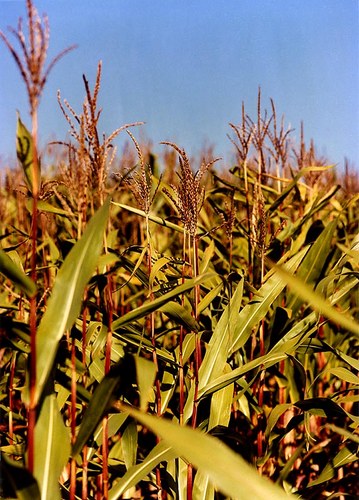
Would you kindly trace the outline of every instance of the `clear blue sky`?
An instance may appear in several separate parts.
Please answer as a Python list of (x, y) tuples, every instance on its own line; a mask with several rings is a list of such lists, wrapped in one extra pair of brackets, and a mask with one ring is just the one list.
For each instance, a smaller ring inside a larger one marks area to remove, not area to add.
[[(162, 149), (156, 144), (163, 140), (175, 141), (191, 153), (199, 151), (206, 140), (216, 145), (216, 154), (226, 156), (232, 147), (226, 135), (230, 132), (228, 122), (240, 123), (242, 100), (249, 114), (255, 117), (257, 86), (262, 88), (263, 104), (270, 108), (269, 97), (274, 99), (278, 111), (295, 130), (293, 137), (299, 138), (300, 121), (304, 121), (306, 139), (313, 138), (320, 154), (326, 155), (331, 162), (342, 164), (345, 155), (359, 168), (359, 0), (206, 0), (34, 0), (39, 12), (48, 14), (51, 28), (50, 56), (74, 42), (80, 47), (60, 61), (51, 74), (40, 106), (40, 132), (42, 145), (55, 136), (65, 140), (68, 127), (56, 102), (57, 88), (79, 112), (84, 95), (82, 73), (86, 73), (92, 85), (98, 60), (103, 60), (103, 75), (100, 102), (103, 112), (100, 130), (108, 133), (125, 123), (142, 120), (146, 122), (142, 132), (154, 142), (156, 150)], [(0, 156), (3, 160), (13, 156), (16, 119), (15, 110), (19, 109), (28, 124), (28, 108), (25, 89), (14, 63), (3, 44), (0, 48)], [(0, 0), (0, 28), (5, 32), (8, 25), (16, 26), (18, 17), (25, 15), (25, 0)]]

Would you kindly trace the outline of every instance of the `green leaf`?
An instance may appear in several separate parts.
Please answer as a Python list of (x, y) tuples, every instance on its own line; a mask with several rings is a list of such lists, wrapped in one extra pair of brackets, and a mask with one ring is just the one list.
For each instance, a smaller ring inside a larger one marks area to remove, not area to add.
[(127, 355), (117, 365), (113, 366), (109, 372), (98, 385), (95, 390), (83, 417), (81, 423), (76, 441), (73, 446), (71, 455), (75, 457), (80, 453), (83, 447), (92, 435), (100, 421), (103, 417), (106, 411), (110, 409), (110, 405), (113, 400), (118, 397), (118, 393), (124, 393), (127, 387), (134, 382), (135, 372), (134, 362), (132, 356)]
[(202, 500), (213, 500), (215, 497), (215, 492), (214, 487), (209, 478), (207, 474), (198, 471), (196, 474), (193, 486), (193, 498), (199, 498)]
[(307, 411), (314, 414), (322, 416), (331, 417), (346, 417), (347, 415), (345, 411), (336, 403), (330, 399), (322, 397), (316, 398), (309, 398), (301, 401), (297, 401), (294, 405), (304, 411)]
[(341, 428), (333, 424), (326, 424), (325, 427), (337, 433), (347, 439), (359, 445), (359, 436), (353, 432), (354, 433), (350, 432), (346, 429)]
[(137, 356), (135, 357), (136, 371), (136, 375), (137, 381), (140, 397), (140, 406), (142, 410), (146, 410), (149, 401), (153, 392), (153, 385), (155, 380), (156, 374), (156, 367), (154, 363), (142, 357)]
[(18, 462), (16, 462), (7, 457), (5, 453), (1, 453), (1, 459), (2, 463), (1, 466), (2, 470), (1, 471), (11, 484), (17, 496), (17, 500), (41, 500), (40, 490), (36, 480), (31, 473)]
[(159, 310), (166, 314), (169, 318), (173, 319), (177, 324), (185, 326), (188, 330), (193, 331), (199, 331), (199, 326), (193, 316), (191, 316), (190, 312), (178, 303), (179, 302), (170, 301), (159, 308)]
[[(296, 276), (301, 279), (305, 283), (315, 285), (321, 274), (326, 259), (322, 257), (329, 254), (334, 233), (338, 222), (335, 220), (328, 224), (324, 230), (320, 234), (307, 253), (304, 258), (298, 269)], [(301, 305), (302, 301), (291, 294), (288, 298), (288, 309), (292, 309), (294, 313), (298, 310)]]
[[(208, 428), (210, 430), (217, 426), (223, 426), (227, 427), (229, 425), (231, 414), (233, 399), (234, 387), (234, 383), (227, 386), (213, 394), (211, 401)], [(231, 373), (231, 367), (227, 364), (224, 368), (223, 373)]]
[(235, 381), (239, 379), (244, 375), (253, 370), (259, 367), (265, 369), (274, 365), (287, 358), (289, 354), (282, 352), (273, 352), (260, 357), (256, 358), (240, 367), (227, 374), (218, 377), (211, 381), (198, 392), (198, 400), (213, 393), (225, 387)]
[(287, 410), (293, 406), (291, 403), (287, 403), (289, 404), (279, 404), (274, 407), (271, 412), (267, 421), (267, 424), (265, 432), (265, 436), (269, 439), (270, 434), (277, 423), (279, 419)]
[(59, 484), (59, 477), (68, 460), (70, 453), (70, 437), (68, 428), (65, 427), (63, 420), (58, 408), (55, 394), (51, 394), (45, 397), (35, 428), (35, 448), (36, 452), (34, 458), (34, 475), (37, 480), (40, 487), (42, 500), (51, 499), (61, 499)]
[(172, 447), (163, 441), (156, 445), (145, 459), (141, 463), (130, 468), (115, 485), (109, 492), (109, 500), (116, 500), (125, 492), (130, 488), (146, 478), (147, 475), (159, 464), (164, 461), (168, 461), (174, 459), (177, 455), (172, 448)]
[(335, 368), (331, 368), (324, 373), (330, 373), (343, 380), (351, 384), (358, 385), (359, 383), (359, 377), (347, 369), (343, 367), (339, 367)]
[(223, 373), (224, 368), (227, 361), (229, 347), (233, 341), (243, 296), (243, 290), (244, 280), (242, 279), (239, 283), (229, 303), (223, 312), (214, 330), (211, 338), (206, 348), (206, 352), (203, 361), (199, 370), (199, 389), (204, 388), (210, 380)]
[(113, 322), (112, 329), (115, 330), (131, 322), (136, 321), (159, 309), (161, 307), (168, 303), (169, 301), (193, 288), (213, 276), (213, 273), (207, 273), (207, 274), (199, 276), (195, 278), (187, 280), (184, 284), (180, 285), (169, 292), (127, 313)]
[[(53, 206), (49, 203), (45, 201), (41, 200), (37, 200), (37, 209), (44, 212), (51, 213), (58, 215), (65, 216), (69, 216), (70, 212), (67, 211)], [(32, 213), (33, 207), (33, 201), (32, 199), (28, 199), (25, 204), (26, 204), (26, 208)]]
[(107, 221), (109, 209), (109, 199), (91, 220), (87, 226), (81, 239), (76, 243), (67, 256), (58, 273), (50, 299), (38, 329), (36, 340), (36, 399), (39, 399), (54, 362), (59, 342), (64, 334), (74, 323), (81, 309), (85, 287), (94, 272), (102, 248), (103, 236)]
[(334, 458), (331, 462), (327, 463), (320, 475), (316, 480), (312, 481), (308, 484), (308, 488), (318, 485), (324, 482), (328, 481), (333, 478), (335, 473), (335, 469), (343, 466), (346, 464), (351, 463), (358, 460), (357, 454), (352, 452), (348, 447), (343, 447), (339, 452)]
[(162, 438), (182, 457), (203, 473), (207, 474), (213, 484), (223, 493), (239, 500), (285, 500), (295, 497), (286, 495), (281, 489), (259, 475), (248, 463), (219, 440), (196, 429), (179, 425), (167, 420), (143, 413), (131, 407), (126, 407), (125, 411)]
[[(268, 275), (266, 280), (256, 296), (241, 310), (237, 317), (236, 329), (233, 333), (233, 339), (229, 351), (230, 354), (241, 348), (247, 341), (251, 334), (254, 327), (260, 323), (260, 322), (268, 312), (271, 306), (278, 296), (286, 286), (286, 280), (283, 279), (281, 273), (275, 272), (274, 274)], [(289, 271), (294, 271), (298, 266), (302, 260), (307, 249), (305, 248), (290, 259), (283, 267)]]
[(126, 205), (119, 203), (115, 202), (111, 202), (115, 205), (120, 207), (121, 208), (131, 212), (142, 217), (147, 218), (151, 221), (179, 232), (183, 233), (185, 229), (160, 217), (154, 215), (148, 214), (142, 210)]
[(335, 323), (339, 324), (343, 328), (351, 332), (359, 338), (359, 325), (350, 317), (334, 308), (328, 301), (324, 299), (322, 295), (315, 291), (300, 279), (292, 274), (282, 267), (274, 264), (274, 267), (283, 280), (288, 284), (303, 301), (309, 304), (311, 308), (319, 312), (324, 316)]
[(210, 290), (203, 298), (199, 303), (198, 308), (198, 314), (202, 313), (213, 301), (214, 299), (218, 297), (220, 291), (223, 287), (225, 282), (221, 281), (220, 282), (220, 283), (216, 285), (212, 288)]
[[(39, 161), (35, 162), (34, 161), (33, 140), (31, 135), (21, 120), (18, 112), (17, 115), (16, 147), (17, 157), (22, 166), (24, 173), (25, 182), (30, 192), (33, 193), (34, 189), (34, 181), (40, 182), (40, 165)], [(34, 172), (34, 168), (37, 168), (37, 172)], [(35, 186), (35, 190), (39, 188), (39, 186)]]
[(330, 166), (320, 167), (313, 166), (311, 167), (306, 167), (302, 169), (295, 175), (293, 179), (288, 185), (281, 193), (272, 204), (269, 208), (269, 212), (275, 211), (281, 204), (297, 184), (302, 177), (307, 173), (314, 172), (323, 172), (333, 167), (334, 166)]
[(30, 297), (33, 297), (36, 293), (36, 286), (34, 282), (17, 266), (7, 254), (7, 253), (0, 249), (0, 271), (4, 276), (10, 280)]
[(121, 439), (123, 455), (125, 463), (127, 469), (129, 469), (136, 464), (137, 451), (138, 437), (137, 426), (134, 421), (130, 421), (122, 435)]

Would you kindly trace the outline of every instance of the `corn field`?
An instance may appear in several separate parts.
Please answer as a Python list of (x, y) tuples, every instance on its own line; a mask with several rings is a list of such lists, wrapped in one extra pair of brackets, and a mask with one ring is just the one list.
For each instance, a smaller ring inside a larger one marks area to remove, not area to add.
[[(79, 110), (58, 94), (59, 111), (68, 123), (71, 141), (56, 141), (51, 147), (54, 152), (53, 170), (46, 169), (38, 145), (38, 107), (50, 70), (72, 47), (64, 50), (46, 66), (49, 31), (47, 18), (41, 20), (31, 0), (27, 0), (28, 33), (25, 37), (21, 23), (9, 36), (0, 31), (0, 37), (18, 66), (28, 94), (31, 127), (18, 115), (16, 136), (18, 169), (4, 171), (0, 188), (0, 376), (1, 498), (38, 499), (195, 499), (355, 499), (359, 495), (358, 474), (359, 299), (358, 174), (347, 169), (339, 174), (327, 161), (317, 157), (313, 143), (306, 144), (303, 127), (299, 144), (292, 143), (291, 132), (277, 115), (273, 100), (265, 110), (259, 90), (257, 117), (248, 116), (243, 105), (238, 124), (228, 124), (235, 160), (230, 167), (205, 150), (200, 160), (191, 157), (176, 143), (163, 142), (161, 155), (154, 154), (151, 144), (137, 140), (141, 123), (127, 124), (105, 136), (99, 127), (101, 79), (100, 63), (93, 89), (84, 75), (84, 101)], [(128, 136), (127, 148), (119, 154), (113, 144), (119, 134)]]

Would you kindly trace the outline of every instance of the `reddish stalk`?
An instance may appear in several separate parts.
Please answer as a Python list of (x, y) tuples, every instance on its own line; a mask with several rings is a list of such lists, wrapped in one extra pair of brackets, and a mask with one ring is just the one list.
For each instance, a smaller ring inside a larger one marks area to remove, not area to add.
[(82, 500), (87, 500), (88, 498), (88, 470), (87, 449), (87, 445), (85, 445), (83, 449), (82, 458), (83, 461), (82, 466)]
[[(36, 295), (30, 298), (30, 315), (29, 319), (30, 327), (30, 355), (29, 386), (30, 396), (28, 426), (28, 467), (30, 472), (33, 473), (34, 467), (34, 433), (36, 421), (36, 344), (37, 318), (37, 299)], [(30, 260), (31, 274), (31, 279), (36, 283), (37, 279), (36, 264), (37, 232), (38, 228), (37, 219), (38, 215), (37, 204), (39, 192), (39, 186), (40, 180), (38, 176), (37, 135), (38, 126), (37, 115), (37, 109), (32, 109), (32, 131), (33, 153), (33, 186), (32, 197), (33, 201), (32, 214), (31, 237), (31, 256)]]
[[(112, 298), (113, 294), (112, 278), (110, 275), (107, 280), (106, 299), (108, 328), (106, 344), (105, 359), (105, 376), (109, 373), (111, 365), (112, 332), (113, 312), (113, 302)], [(103, 499), (107, 500), (109, 492), (109, 481), (108, 458), (109, 451), (108, 434), (108, 417), (106, 414), (103, 419), (103, 429), (102, 452), (102, 485)]]
[(9, 438), (12, 443), (13, 440), (14, 427), (13, 424), (13, 403), (14, 405), (13, 396), (13, 388), (15, 371), (16, 361), (16, 352), (12, 358), (10, 367), (9, 388), (9, 415), (8, 430)]
[[(72, 339), (71, 350), (71, 406), (70, 411), (71, 433), (71, 444), (74, 445), (76, 438), (76, 405), (77, 393), (76, 366), (76, 358), (75, 343), (75, 339)], [(70, 500), (75, 500), (76, 490), (76, 462), (74, 458), (72, 458), (70, 468), (70, 483), (69, 496)]]

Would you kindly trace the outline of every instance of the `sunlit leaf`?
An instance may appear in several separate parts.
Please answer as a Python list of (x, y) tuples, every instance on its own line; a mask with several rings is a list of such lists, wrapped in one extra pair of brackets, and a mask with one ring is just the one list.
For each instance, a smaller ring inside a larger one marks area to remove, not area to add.
[(81, 239), (76, 243), (67, 256), (58, 273), (52, 293), (45, 312), (39, 326), (36, 339), (36, 395), (38, 399), (42, 391), (53, 365), (60, 340), (65, 332), (70, 328), (75, 321), (80, 311), (85, 287), (95, 270), (102, 247), (104, 230), (107, 222), (110, 201), (109, 199), (91, 220), (87, 226)]
[[(39, 186), (34, 186), (34, 182), (40, 183), (40, 172), (39, 161), (34, 162), (33, 138), (21, 120), (18, 112), (17, 114), (16, 148), (17, 157), (23, 169), (25, 182), (30, 192), (38, 191)], [(34, 172), (35, 167), (37, 171)]]
[(184, 284), (178, 286), (174, 289), (155, 299), (127, 313), (113, 322), (112, 327), (115, 330), (131, 322), (136, 321), (155, 311), (167, 303), (174, 298), (194, 288), (195, 286), (200, 284), (210, 278), (214, 274), (209, 273), (199, 276), (195, 278), (187, 280)]
[(359, 337), (359, 325), (349, 316), (344, 313), (337, 310), (326, 300), (319, 293), (315, 291), (308, 285), (282, 267), (275, 265), (274, 267), (283, 280), (287, 283), (289, 287), (293, 289), (298, 296), (312, 308), (335, 323)]
[(116, 500), (131, 487), (137, 484), (141, 481), (160, 463), (175, 458), (177, 455), (170, 445), (162, 441), (158, 444), (157, 444), (145, 459), (141, 463), (130, 468), (112, 488), (109, 493), (109, 500)]
[(130, 206), (115, 202), (112, 203), (117, 206), (118, 206), (123, 209), (127, 210), (142, 217), (147, 218), (147, 216), (149, 220), (158, 224), (180, 232), (183, 233), (184, 229), (181, 227), (158, 216), (150, 214), (146, 214), (144, 211)]
[(70, 455), (70, 438), (69, 429), (65, 427), (63, 420), (58, 408), (55, 394), (51, 394), (46, 396), (41, 408), (40, 414), (35, 426), (35, 448), (36, 452), (34, 458), (34, 474), (40, 487), (42, 500), (53, 499), (61, 499), (59, 484), (60, 475), (68, 460)]
[[(323, 259), (323, 255), (328, 255), (330, 251), (332, 240), (337, 223), (336, 219), (328, 224), (311, 246), (300, 265), (297, 272), (296, 276), (301, 279), (304, 283), (311, 284), (316, 284), (322, 272), (323, 267), (325, 263), (325, 259)], [(287, 307), (295, 311), (299, 308), (302, 302), (301, 300), (292, 295), (289, 294)]]
[(126, 427), (121, 437), (122, 448), (125, 464), (127, 469), (129, 469), (136, 464), (138, 437), (137, 427), (135, 422), (131, 421)]
[(189, 311), (182, 306), (177, 302), (172, 301), (169, 301), (158, 309), (167, 315), (167, 316), (175, 321), (177, 325), (181, 325), (185, 326), (188, 330), (193, 331), (199, 331), (199, 325)]
[(96, 388), (91, 398), (82, 420), (77, 437), (72, 449), (72, 456), (74, 457), (78, 455), (90, 437), (91, 437), (100, 421), (103, 417), (106, 411), (110, 410), (110, 403), (126, 390), (133, 382), (135, 377), (135, 366), (132, 356), (126, 356), (116, 365), (112, 367), (109, 373), (105, 375), (103, 379)]
[[(233, 331), (231, 344), (229, 348), (229, 353), (233, 353), (245, 344), (250, 336), (254, 327), (260, 323), (269, 310), (269, 309), (278, 296), (286, 286), (286, 282), (278, 272), (270, 275), (258, 292), (258, 296), (254, 296), (252, 300), (240, 311), (237, 318), (235, 330)], [(290, 271), (294, 271), (300, 263), (307, 250), (305, 249), (299, 252), (283, 266)]]
[(357, 454), (352, 452), (348, 447), (343, 447), (339, 452), (329, 463), (328, 462), (319, 476), (316, 480), (310, 482), (308, 485), (309, 488), (317, 485), (329, 480), (333, 478), (335, 473), (335, 469), (344, 466), (344, 465), (358, 460)]
[(153, 390), (153, 385), (155, 380), (156, 374), (156, 367), (153, 362), (141, 357), (137, 356), (135, 357), (136, 371), (136, 377), (139, 391), (140, 395), (140, 406), (142, 410), (146, 410), (149, 401), (150, 401)]
[(131, 407), (126, 407), (125, 411), (131, 415), (162, 438), (173, 447), (174, 451), (191, 463), (202, 472), (207, 474), (213, 484), (223, 493), (239, 500), (246, 500), (250, 498), (254, 500), (284, 500), (292, 497), (285, 494), (281, 489), (259, 475), (247, 462), (216, 438), (186, 426), (180, 426), (172, 422), (143, 413)]
[(0, 271), (4, 276), (10, 280), (30, 297), (33, 297), (36, 293), (36, 286), (34, 282), (19, 268), (7, 254), (7, 253), (0, 249)]

